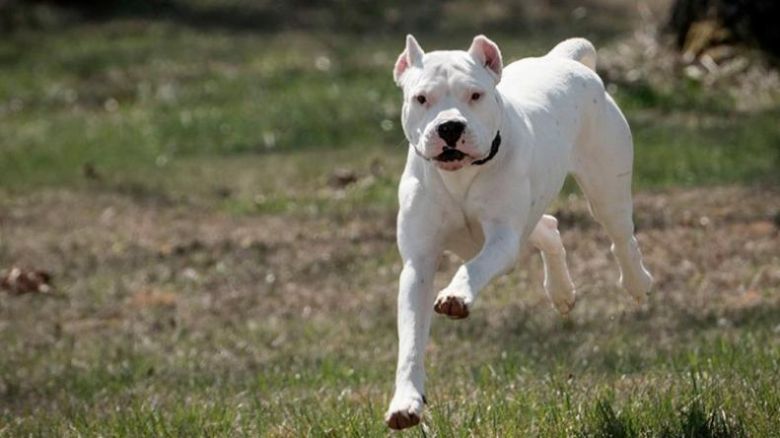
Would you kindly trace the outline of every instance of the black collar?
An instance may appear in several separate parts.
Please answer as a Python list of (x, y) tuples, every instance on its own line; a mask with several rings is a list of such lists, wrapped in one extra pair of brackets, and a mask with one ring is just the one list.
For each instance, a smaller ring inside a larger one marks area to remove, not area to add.
[(491, 149), (489, 155), (482, 159), (475, 161), (470, 164), (474, 165), (482, 165), (494, 158), (498, 151), (501, 143), (500, 131), (498, 131), (491, 145)]

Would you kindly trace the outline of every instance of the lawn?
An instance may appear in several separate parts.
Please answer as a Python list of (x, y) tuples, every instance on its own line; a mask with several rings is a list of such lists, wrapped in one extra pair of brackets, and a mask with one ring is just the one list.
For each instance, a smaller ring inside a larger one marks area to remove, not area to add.
[[(69, 26), (54, 33), (26, 30), (0, 40), (0, 270), (14, 265), (48, 270), (53, 276), (53, 293), (18, 295), (0, 290), (0, 436), (236, 436), (367, 436), (388, 434), (381, 419), (391, 396), (395, 358), (395, 292), (400, 265), (394, 241), (395, 189), (407, 150), (399, 125), (400, 98), (389, 73), (403, 36), (362, 37), (298, 32), (197, 31), (183, 24), (127, 19)], [(780, 110), (739, 113), (715, 90), (683, 81), (668, 90), (620, 85), (614, 93), (633, 126), (636, 143), (636, 216), (640, 241), (659, 286), (645, 307), (637, 308), (615, 284), (617, 271), (605, 234), (589, 217), (583, 198), (571, 187), (553, 209), (559, 217), (579, 298), (571, 317), (562, 320), (543, 299), (539, 258), (491, 284), (467, 321), (435, 320), (428, 355), (428, 409), (422, 425), (406, 435), (467, 436), (771, 436), (780, 427), (780, 189)], [(561, 36), (560, 32), (515, 36), (505, 31), (494, 36), (508, 59), (544, 53)], [(451, 47), (450, 35), (419, 36), (425, 48)], [(459, 261), (446, 257), (438, 281), (442, 286)], [(335, 177), (340, 171), (356, 181), (348, 185)], [(471, 38), (458, 35), (463, 47)]]

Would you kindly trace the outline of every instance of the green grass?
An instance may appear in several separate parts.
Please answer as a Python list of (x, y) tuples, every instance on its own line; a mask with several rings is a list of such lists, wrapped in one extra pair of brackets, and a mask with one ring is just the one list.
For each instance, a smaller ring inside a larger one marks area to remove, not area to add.
[[(7, 354), (2, 370), (5, 412), (0, 418), (11, 435), (210, 435), (253, 434), (366, 436), (385, 432), (381, 419), (391, 384), (394, 343), (389, 317), (380, 324), (314, 321), (276, 331), (272, 322), (235, 320), (229, 327), (200, 325), (197, 333), (184, 326), (168, 326), (128, 340), (107, 337), (86, 348), (67, 336), (43, 349), (31, 351), (26, 339), (4, 336)], [(571, 329), (533, 317), (534, 325), (517, 332), (506, 326), (490, 332), (484, 328), (483, 314), (475, 320), (458, 325), (438, 323), (433, 336), (440, 348), (452, 346), (451, 351), (435, 351), (429, 363), (429, 399), (431, 403), (425, 429), (441, 435), (648, 436), (765, 436), (780, 423), (777, 366), (780, 356), (775, 334), (761, 327), (740, 326), (726, 336), (709, 327), (683, 329), (670, 348), (646, 348), (630, 353), (637, 346), (653, 346), (643, 321), (608, 323), (596, 331), (602, 339), (593, 344), (593, 330)], [(286, 341), (269, 350), (275, 336), (286, 336)], [(580, 345), (597, 345), (603, 348), (581, 352)], [(338, 346), (321, 340), (340, 339)]]
[[(393, 295), (399, 268), (392, 235), (396, 185), (407, 150), (399, 124), (400, 98), (389, 73), (403, 38), (301, 33), (202, 32), (171, 23), (128, 20), (66, 27), (52, 34), (21, 30), (0, 42), (0, 269), (16, 263), (43, 264), (55, 274), (58, 296), (14, 296), (0, 292), (0, 436), (380, 436), (387, 433), (381, 419), (391, 393), (396, 344)], [(687, 223), (664, 234), (650, 234), (650, 250), (665, 287), (646, 310), (633, 309), (613, 286), (611, 261), (592, 270), (586, 261), (607, 259), (605, 254), (577, 248), (587, 273), (584, 299), (570, 319), (562, 320), (543, 304), (527, 304), (540, 283), (538, 262), (490, 287), (469, 321), (435, 321), (427, 363), (429, 408), (423, 426), (407, 434), (423, 436), (662, 436), (677, 437), (770, 436), (780, 424), (780, 346), (778, 342), (775, 238), (717, 236)], [(615, 94), (632, 124), (636, 145), (636, 187), (653, 190), (681, 186), (776, 183), (780, 166), (780, 112), (737, 113), (717, 93), (680, 83), (671, 91), (622, 85)], [(559, 35), (495, 35), (508, 58), (544, 53)], [(761, 296), (761, 306), (724, 310), (722, 295), (749, 290)], [(134, 304), (138, 291), (170, 291), (177, 297), (175, 306)], [(328, 186), (333, 170), (344, 167), (355, 171), (360, 181), (343, 188)], [(740, 241), (705, 254), (685, 255), (727, 237)], [(451, 47), (451, 37), (421, 37), (425, 48)], [(575, 228), (575, 245), (605, 237)], [(686, 246), (685, 252), (662, 252), (677, 244)], [(757, 213), (748, 220), (766, 221), (769, 214)], [(701, 270), (677, 272), (689, 262)], [(701, 289), (718, 298), (702, 299)], [(85, 166), (97, 174), (86, 179)], [(182, 274), (197, 270), (196, 280)]]
[[(118, 181), (137, 179), (173, 193), (192, 190), (193, 181), (186, 172), (204, 164), (235, 169), (235, 162), (251, 163), (256, 174), (250, 184), (276, 193), (274, 170), (291, 161), (301, 164), (302, 156), (314, 161), (305, 171), (314, 180), (326, 177), (334, 166), (357, 166), (366, 155), (380, 157), (396, 178), (407, 149), (399, 126), (400, 96), (388, 73), (402, 41), (386, 38), (363, 40), (357, 47), (348, 35), (203, 33), (170, 24), (131, 21), (66, 28), (54, 34), (16, 33), (0, 42), (4, 67), (0, 72), (0, 148), (0, 186), (10, 190), (50, 186), (80, 186), (83, 182), (81, 168), (86, 162)], [(724, 100), (694, 85), (681, 86), (671, 92), (660, 92), (643, 85), (620, 87), (615, 95), (631, 120), (636, 140), (636, 179), (639, 187), (776, 181), (780, 138), (777, 110), (756, 114), (735, 114)], [(498, 35), (508, 58), (542, 53), (554, 40), (552, 36), (515, 38)], [(450, 46), (448, 39), (422, 37), (431, 48)], [(197, 188), (213, 189), (207, 181), (197, 181)]]

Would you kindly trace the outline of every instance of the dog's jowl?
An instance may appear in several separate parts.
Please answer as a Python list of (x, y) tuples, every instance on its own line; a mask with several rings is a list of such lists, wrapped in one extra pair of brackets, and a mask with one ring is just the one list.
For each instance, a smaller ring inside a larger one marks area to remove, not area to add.
[[(434, 311), (453, 319), (468, 318), (480, 291), (495, 277), (512, 269), (526, 246), (541, 250), (545, 272), (544, 287), (552, 305), (565, 315), (575, 304), (575, 288), (569, 274), (555, 217), (543, 214), (562, 187), (565, 177), (572, 173), (588, 199), (592, 213), (613, 241), (612, 250), (620, 266), (620, 284), (639, 302), (652, 287), (652, 278), (644, 267), (634, 232), (631, 191), (633, 147), (628, 123), (595, 72), (596, 51), (586, 39), (567, 39), (543, 57), (522, 59), (504, 67), (499, 47), (485, 36), (477, 36), (467, 51), (434, 51), (426, 54), (414, 38), (408, 35), (405, 48), (395, 64), (394, 79), (403, 92), (402, 125), (410, 147), (399, 189), (398, 244), (403, 261), (398, 300), (399, 351), (394, 394), (385, 419), (390, 428), (400, 429), (419, 424), (424, 406), (424, 353)], [(442, 291), (432, 289), (439, 256), (446, 249), (466, 260)]]

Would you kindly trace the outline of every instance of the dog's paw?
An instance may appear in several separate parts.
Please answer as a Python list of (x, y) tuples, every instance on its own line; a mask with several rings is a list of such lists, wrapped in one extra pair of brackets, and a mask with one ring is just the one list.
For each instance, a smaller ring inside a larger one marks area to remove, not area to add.
[(575, 286), (567, 274), (564, 278), (557, 278), (555, 277), (545, 278), (544, 289), (551, 304), (563, 317), (567, 316), (574, 307), (576, 302), (576, 293)]
[(549, 284), (545, 281), (545, 289), (548, 295), (551, 305), (563, 316), (567, 316), (575, 306), (576, 300), (576, 293), (574, 284), (570, 282), (557, 284), (555, 283)]
[(425, 402), (423, 396), (416, 394), (396, 394), (393, 399), (385, 416), (385, 422), (390, 429), (399, 430), (415, 426), (420, 422)]
[(559, 297), (553, 300), (553, 304), (557, 311), (564, 317), (568, 315), (573, 309), (576, 303), (576, 294), (574, 289), (571, 289), (566, 296)]
[(434, 304), (434, 309), (437, 313), (445, 315), (452, 319), (462, 319), (468, 317), (469, 313), (469, 300), (464, 297), (449, 293), (445, 291), (440, 292)]
[(622, 273), (618, 283), (623, 288), (629, 292), (637, 303), (641, 305), (646, 299), (652, 290), (654, 281), (652, 275), (647, 270), (642, 267), (635, 275), (626, 275)]

